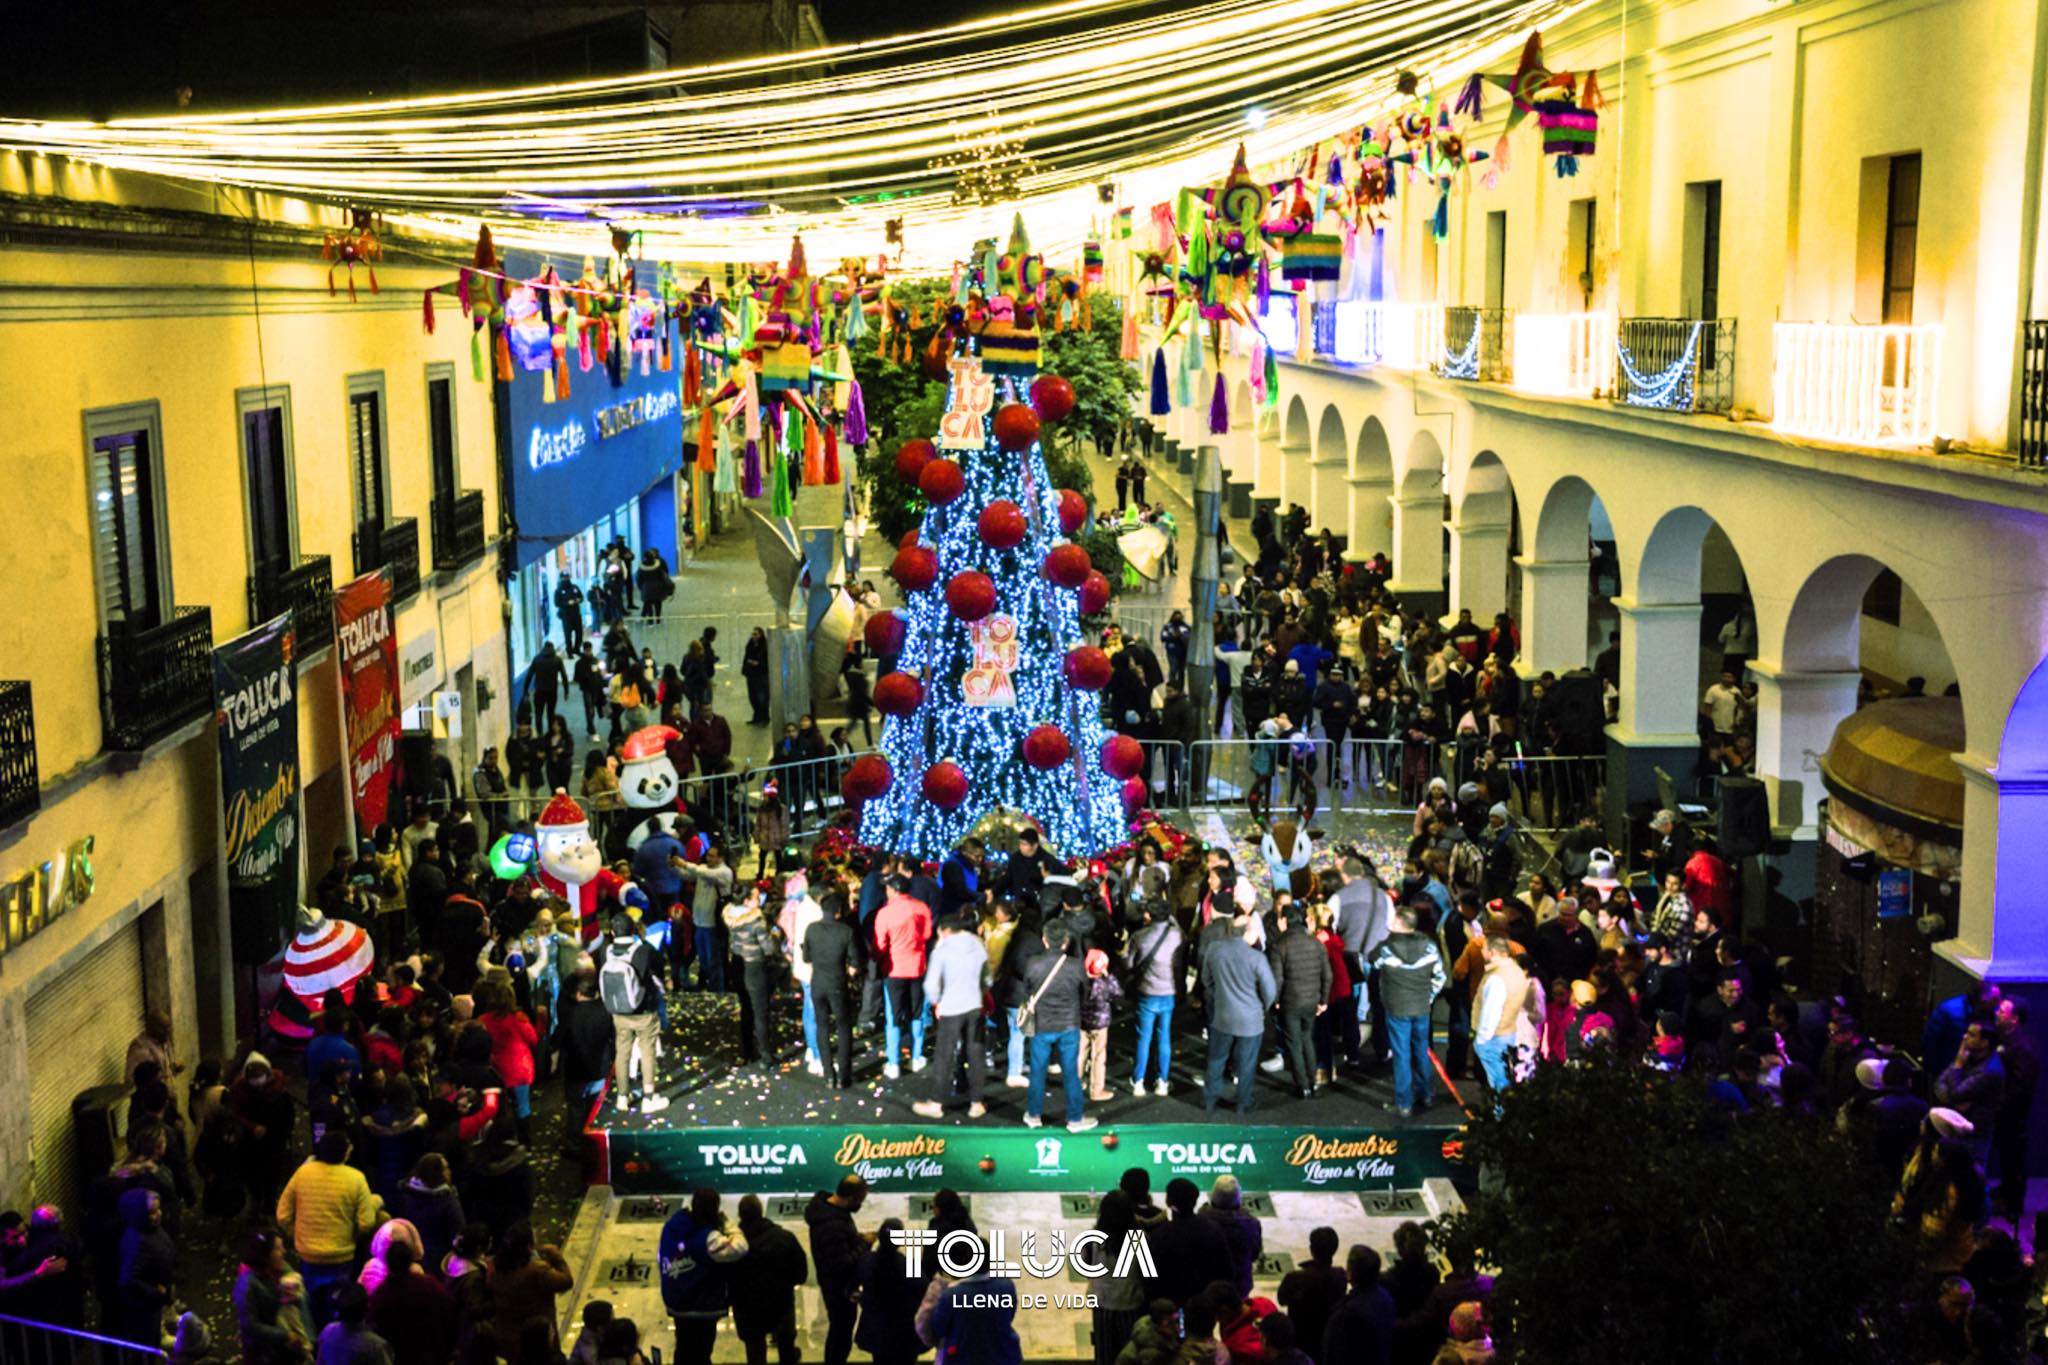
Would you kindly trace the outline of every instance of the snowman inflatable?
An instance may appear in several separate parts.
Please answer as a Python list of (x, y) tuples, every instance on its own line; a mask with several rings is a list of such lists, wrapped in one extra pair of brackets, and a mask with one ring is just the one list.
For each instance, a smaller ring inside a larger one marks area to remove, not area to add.
[(563, 790), (558, 788), (536, 823), (535, 833), (538, 850), (537, 878), (544, 887), (577, 915), (585, 941), (595, 934), (600, 889), (599, 878), (604, 869), (602, 855), (591, 833), (589, 821), (582, 807)]

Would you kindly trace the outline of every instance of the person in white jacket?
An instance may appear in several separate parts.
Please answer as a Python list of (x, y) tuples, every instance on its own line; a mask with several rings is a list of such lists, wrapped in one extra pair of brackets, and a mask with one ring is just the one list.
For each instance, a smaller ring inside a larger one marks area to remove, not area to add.
[[(800, 871), (786, 880), (784, 887), (784, 902), (776, 921), (786, 944), (800, 946), (809, 927), (823, 918), (822, 906), (809, 892), (807, 876)], [(801, 951), (791, 951), (789, 955), (792, 974), (802, 990), (802, 1020), (806, 1057), (806, 1070), (815, 1077), (824, 1075), (819, 1049), (818, 1028), (812, 998), (812, 966)]]

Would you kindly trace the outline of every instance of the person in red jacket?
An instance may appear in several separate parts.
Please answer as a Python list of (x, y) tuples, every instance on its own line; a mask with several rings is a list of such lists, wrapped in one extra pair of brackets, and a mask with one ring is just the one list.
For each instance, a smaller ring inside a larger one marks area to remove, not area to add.
[(910, 879), (899, 874), (888, 879), (885, 901), (872, 918), (877, 960), (883, 965), (888, 1005), (885, 1015), (885, 1077), (900, 1078), (902, 1030), (907, 1022), (910, 1028), (911, 1070), (920, 1072), (927, 1063), (922, 1051), (926, 1026), (921, 989), (933, 923), (930, 905), (910, 894)]
[(1276, 1306), (1267, 1298), (1241, 1296), (1234, 1285), (1220, 1280), (1211, 1283), (1203, 1292), (1203, 1299), (1214, 1315), (1219, 1342), (1228, 1353), (1231, 1365), (1256, 1365), (1264, 1360), (1264, 1340), (1259, 1328), (1261, 1320), (1275, 1311)]
[(524, 1012), (517, 1009), (511, 985), (499, 980), (487, 980), (478, 987), (484, 1009), (478, 1020), (492, 1039), (492, 1067), (499, 1073), (510, 1099), (522, 1141), (527, 1140), (531, 1109), (530, 1094), (536, 1071), (533, 1050), (539, 1043), (537, 1031)]
[(1691, 854), (1683, 868), (1684, 890), (1694, 907), (1708, 909), (1717, 927), (1725, 930), (1733, 927), (1736, 916), (1737, 883), (1728, 864), (1703, 844)]
[(1316, 1082), (1318, 1086), (1328, 1084), (1335, 1071), (1334, 1044), (1334, 1025), (1340, 1005), (1351, 1006), (1353, 981), (1344, 954), (1342, 940), (1335, 927), (1336, 912), (1333, 906), (1319, 903), (1310, 909), (1311, 922), (1315, 936), (1323, 946), (1331, 964), (1331, 985), (1327, 1008), (1317, 1015), (1312, 1026), (1312, 1035), (1317, 1059)]

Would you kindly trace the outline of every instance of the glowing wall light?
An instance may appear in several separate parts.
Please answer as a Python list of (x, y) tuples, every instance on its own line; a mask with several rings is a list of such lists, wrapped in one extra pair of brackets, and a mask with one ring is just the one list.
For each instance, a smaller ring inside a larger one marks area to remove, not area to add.
[(1516, 314), (1514, 318), (1514, 386), (1524, 391), (1555, 396), (1585, 398), (1614, 392), (1616, 319), (1609, 313)]
[(1861, 444), (1920, 444), (1931, 440), (1937, 428), (1937, 398), (1941, 377), (1942, 328), (1938, 326), (1868, 326), (1810, 323), (1777, 323), (1774, 334), (1773, 427), (1789, 434)]
[(1266, 307), (1262, 314), (1263, 323), (1262, 330), (1268, 345), (1276, 356), (1293, 356), (1298, 349), (1299, 335), (1298, 300), (1292, 293), (1275, 292), (1269, 296)]
[(1441, 305), (1365, 301), (1339, 302), (1335, 307), (1335, 330), (1332, 358), (1343, 364), (1380, 366), (1400, 370), (1426, 370), (1442, 358), (1443, 322)]

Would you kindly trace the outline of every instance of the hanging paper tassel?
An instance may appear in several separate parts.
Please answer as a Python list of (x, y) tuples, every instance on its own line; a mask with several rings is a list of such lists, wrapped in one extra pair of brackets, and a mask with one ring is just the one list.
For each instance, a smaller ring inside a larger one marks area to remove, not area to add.
[(1180, 363), (1177, 369), (1176, 405), (1184, 410), (1193, 407), (1196, 401), (1194, 388), (1195, 380), (1202, 367), (1201, 342), (1199, 328), (1190, 328), (1182, 348)]
[(659, 370), (664, 373), (673, 373), (673, 360), (671, 346), (671, 331), (669, 321), (663, 318), (659, 339)]
[(482, 351), (481, 329), (473, 327), (472, 335), (471, 354), (473, 379), (480, 383), (485, 380), (486, 374)]
[(590, 326), (579, 323), (576, 326), (576, 335), (579, 365), (582, 372), (588, 373), (593, 369), (594, 359)]
[(683, 402), (688, 406), (697, 406), (701, 401), (702, 370), (698, 349), (693, 339), (684, 342)]
[(804, 458), (803, 481), (806, 486), (815, 486), (825, 483), (823, 445), (817, 422), (806, 422), (804, 426)]
[(1166, 362), (1163, 346), (1156, 350), (1152, 374), (1149, 410), (1153, 416), (1165, 416), (1171, 411)]
[(513, 378), (513, 371), (507, 332), (503, 327), (493, 327), (497, 377), (500, 382), (511, 382)]
[(844, 424), (846, 441), (857, 448), (865, 445), (869, 438), (861, 384), (856, 380), (851, 383)]
[(1218, 373), (1214, 387), (1209, 416), (1209, 429), (1212, 435), (1226, 435), (1229, 430), (1229, 416), (1224, 375)]
[(1266, 392), (1265, 401), (1268, 406), (1277, 406), (1279, 398), (1279, 377), (1276, 358), (1271, 348), (1267, 346), (1264, 358), (1263, 375)]
[(720, 431), (715, 410), (710, 404), (704, 404), (700, 412), (696, 445), (697, 449), (696, 466), (700, 472), (710, 473), (716, 470), (716, 446)]
[(1263, 315), (1268, 306), (1271, 290), (1271, 280), (1269, 266), (1265, 255), (1261, 252), (1257, 264), (1255, 278), (1256, 304), (1257, 311)]
[(566, 358), (566, 337), (558, 328), (551, 337), (552, 365), (555, 389), (559, 398), (565, 399), (571, 396), (571, 387), (569, 371)]
[(790, 487), (789, 461), (784, 451), (778, 450), (775, 454), (772, 475), (771, 515), (786, 518), (793, 513), (793, 499)]
[(1122, 329), (1120, 345), (1120, 359), (1129, 362), (1135, 362), (1140, 358), (1139, 341), (1139, 327), (1136, 307), (1126, 303), (1123, 312)]
[(714, 492), (728, 495), (736, 493), (735, 462), (729, 428), (721, 425), (717, 430), (717, 438), (713, 487)]
[(431, 335), (435, 330), (435, 312), (434, 297), (437, 290), (429, 288), (423, 291), (422, 318), (424, 333)]
[(823, 432), (823, 484), (837, 486), (841, 481), (841, 472), (838, 433), (836, 429), (828, 425)]
[(1262, 335), (1255, 334), (1248, 368), (1249, 372), (1249, 380), (1255, 407), (1264, 404), (1266, 391), (1266, 374), (1264, 364), (1264, 357), (1268, 349)]
[(1448, 230), (1448, 211), (1449, 195), (1446, 191), (1440, 195), (1432, 221), (1432, 232), (1438, 242), (1447, 240)]
[(759, 498), (763, 492), (761, 462), (759, 443), (756, 439), (750, 438), (746, 441), (742, 492), (746, 498)]

